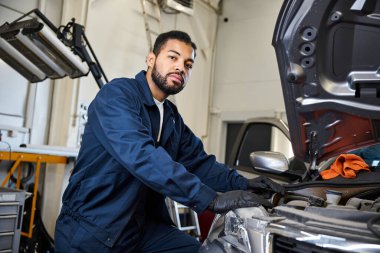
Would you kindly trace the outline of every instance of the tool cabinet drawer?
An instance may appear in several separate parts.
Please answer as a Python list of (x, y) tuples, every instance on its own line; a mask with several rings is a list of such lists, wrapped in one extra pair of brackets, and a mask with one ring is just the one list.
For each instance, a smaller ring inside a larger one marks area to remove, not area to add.
[(18, 210), (20, 203), (18, 202), (0, 202), (0, 215), (7, 215), (14, 214), (18, 214)]
[(9, 232), (7, 233), (0, 233), (0, 252), (7, 252), (7, 250), (12, 250), (13, 240), (14, 234), (13, 232)]
[(15, 224), (17, 219), (17, 216), (15, 215), (4, 215), (0, 216), (0, 233), (5, 232), (14, 232), (15, 228)]

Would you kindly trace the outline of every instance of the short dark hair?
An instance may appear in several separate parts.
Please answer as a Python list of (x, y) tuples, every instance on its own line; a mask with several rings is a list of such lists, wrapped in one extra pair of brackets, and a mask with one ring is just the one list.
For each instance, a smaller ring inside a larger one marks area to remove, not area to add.
[(196, 48), (197, 50), (196, 44), (192, 41), (190, 36), (186, 33), (181, 31), (175, 30), (173, 30), (168, 32), (160, 34), (157, 38), (154, 44), (153, 51), (153, 53), (157, 56), (160, 52), (162, 48), (166, 43), (167, 41), (171, 39), (175, 39), (185, 43), (185, 44), (190, 45), (191, 45), (194, 50), (194, 57), (196, 54)]

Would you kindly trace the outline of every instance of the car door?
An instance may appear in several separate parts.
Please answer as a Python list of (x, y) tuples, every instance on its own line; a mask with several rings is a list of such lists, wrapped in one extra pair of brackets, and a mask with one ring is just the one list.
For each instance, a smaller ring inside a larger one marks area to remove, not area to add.
[(253, 118), (245, 121), (241, 128), (233, 145), (228, 163), (229, 166), (235, 168), (240, 172), (246, 172), (255, 174), (259, 172), (253, 170), (250, 160), (250, 153), (258, 151), (273, 151), (283, 153), (287, 158), (291, 158), (293, 155), (290, 139), (289, 131), (286, 123), (278, 118), (264, 117), (257, 118)]

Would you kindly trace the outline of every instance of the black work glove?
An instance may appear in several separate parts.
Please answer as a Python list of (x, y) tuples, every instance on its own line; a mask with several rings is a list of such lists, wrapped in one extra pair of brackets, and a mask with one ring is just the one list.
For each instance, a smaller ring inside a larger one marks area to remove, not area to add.
[(216, 196), (214, 200), (209, 204), (208, 209), (216, 213), (225, 213), (231, 210), (239, 208), (248, 207), (256, 207), (262, 205), (266, 207), (273, 207), (272, 203), (261, 197), (255, 194), (248, 191), (238, 190), (230, 191)]
[(269, 193), (279, 193), (283, 195), (284, 195), (284, 191), (285, 191), (283, 186), (279, 184), (264, 176), (260, 176), (252, 179), (248, 179), (248, 188), (249, 190), (253, 190), (254, 192), (266, 195)]

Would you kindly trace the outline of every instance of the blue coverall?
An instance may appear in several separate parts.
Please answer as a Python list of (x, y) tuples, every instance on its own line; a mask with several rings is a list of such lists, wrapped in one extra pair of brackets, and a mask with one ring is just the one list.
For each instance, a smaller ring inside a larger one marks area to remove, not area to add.
[(80, 151), (67, 187), (63, 196), (63, 206), (56, 224), (55, 238), (56, 252), (102, 252), (151, 252), (151, 249), (172, 252), (181, 252), (181, 247), (187, 248), (187, 243), (194, 243), (190, 237), (174, 228), (165, 204), (165, 196), (190, 207), (197, 212), (205, 210), (218, 191), (222, 192), (247, 188), (247, 179), (241, 176), (234, 170), (216, 161), (215, 157), (205, 153), (202, 143), (184, 123), (175, 105), (167, 99), (164, 104), (164, 116), (160, 144), (156, 141), (159, 130), (160, 118), (159, 111), (154, 101), (145, 76), (146, 72), (141, 70), (134, 79), (122, 78), (112, 80), (100, 90), (88, 108), (88, 122), (85, 128)]

